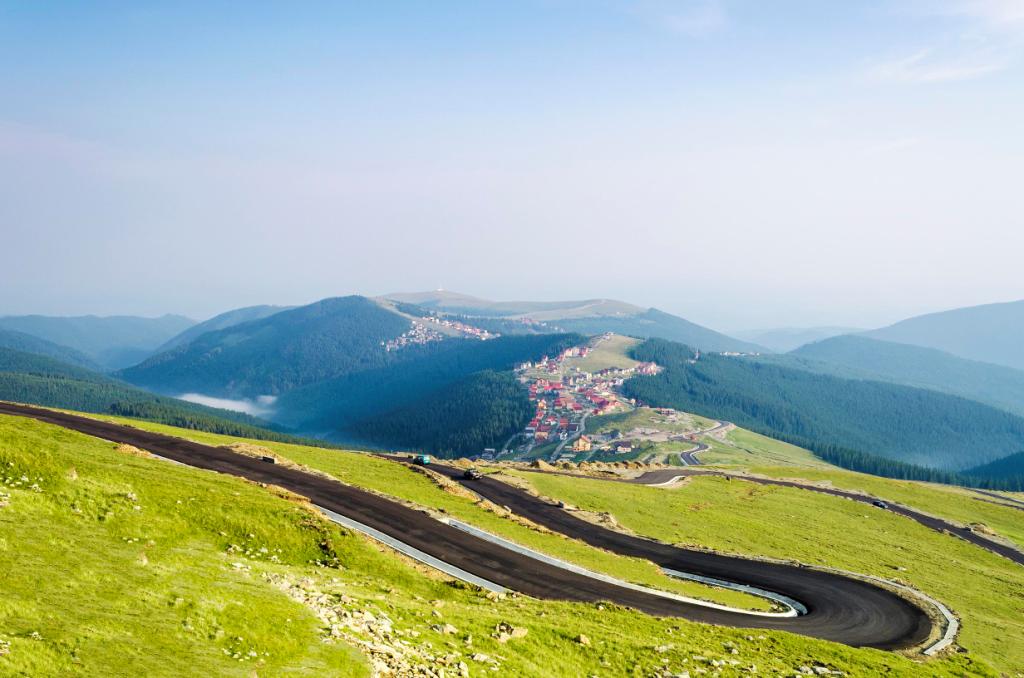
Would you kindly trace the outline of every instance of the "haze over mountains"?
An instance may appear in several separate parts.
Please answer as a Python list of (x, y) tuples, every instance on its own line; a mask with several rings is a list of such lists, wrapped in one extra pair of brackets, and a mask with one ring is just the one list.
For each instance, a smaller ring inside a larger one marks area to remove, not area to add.
[(987, 403), (1020, 414), (1024, 414), (1024, 371), (991, 363), (969, 360), (939, 350), (873, 339), (863, 335), (846, 335), (824, 340), (803, 346), (781, 358), (794, 358), (789, 364), (813, 371), (851, 377), (882, 380), (934, 389)]
[(40, 338), (78, 351), (105, 369), (116, 369), (134, 364), (148, 356), (166, 341), (195, 324), (194, 320), (178, 315), (169, 314), (154, 318), (145, 318), (133, 316), (115, 316), (103, 317), (95, 316), (61, 317), (34, 315), (0, 317), (0, 329), (14, 330)]
[(610, 332), (643, 338), (658, 337), (677, 341), (709, 351), (759, 351), (763, 349), (757, 345), (736, 339), (671, 314), (652, 308), (644, 308), (613, 299), (592, 299), (571, 301), (539, 302), (520, 301), (498, 302), (481, 299), (460, 293), (440, 290), (432, 292), (386, 294), (387, 299), (414, 304), (426, 309), (486, 318), (525, 319), (550, 324), (552, 329), (587, 334)]
[(1020, 339), (1024, 334), (1024, 300), (1014, 302), (990, 304), (957, 309), (914, 317), (884, 328), (866, 332), (866, 336), (877, 339), (938, 349), (965, 358), (1024, 369), (1024, 345)]
[[(1017, 466), (995, 463), (1024, 449), (1024, 372), (1005, 365), (1020, 357), (1010, 337), (1023, 338), (1018, 304), (1003, 304), (925, 316), (867, 333), (841, 334), (843, 327), (744, 334), (782, 350), (805, 338), (829, 336), (782, 354), (662, 312), (611, 299), (559, 301), (492, 301), (450, 291), (327, 298), (301, 307), (254, 306), (227, 311), (199, 324), (183, 318), (5, 318), (9, 324), (37, 331), (0, 329), (0, 347), (57, 361), (67, 369), (23, 359), (9, 361), (0, 397), (68, 407), (90, 405), (103, 411), (132, 409), (145, 389), (158, 394), (161, 409), (178, 398), (262, 415), (290, 430), (358, 444), (417, 447), (444, 453), (473, 454), (521, 428), (531, 410), (510, 372), (515, 364), (539, 359), (608, 332), (671, 343), (644, 345), (678, 366), (653, 381), (638, 380), (630, 389), (637, 398), (739, 423), (807, 445), (833, 445), (898, 462), (957, 472), (988, 464), (997, 472)], [(931, 343), (949, 345), (961, 352), (995, 357), (988, 363), (907, 342), (917, 333)], [(134, 354), (140, 359), (108, 376), (95, 374)], [(699, 351), (705, 356), (692, 367), (676, 359)], [(895, 333), (904, 343), (874, 338)], [(48, 337), (65, 338), (75, 347), (58, 344)], [(217, 418), (217, 410), (203, 409), (204, 416)]]
[(738, 338), (748, 341), (779, 353), (789, 352), (807, 344), (836, 336), (855, 333), (863, 331), (857, 328), (839, 327), (812, 327), (808, 328), (784, 328), (741, 331), (734, 333)]

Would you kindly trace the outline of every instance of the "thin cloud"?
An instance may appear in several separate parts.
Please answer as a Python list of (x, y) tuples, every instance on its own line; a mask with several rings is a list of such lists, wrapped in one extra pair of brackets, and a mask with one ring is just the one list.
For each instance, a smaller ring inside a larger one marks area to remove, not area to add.
[(938, 83), (978, 79), (1006, 69), (1016, 62), (1024, 45), (1024, 0), (898, 0), (894, 6), (903, 16), (926, 22), (940, 31), (933, 36), (931, 46), (900, 57), (875, 64), (869, 69), (872, 76), (882, 80), (913, 83)]
[(992, 26), (1004, 28), (1018, 28), (1024, 30), (1024, 3), (1020, 0), (958, 0), (949, 4), (945, 13), (956, 16), (962, 16), (982, 21)]
[(729, 17), (721, 0), (643, 0), (633, 3), (631, 11), (647, 20), (671, 32), (692, 37), (702, 37), (715, 33), (729, 24)]
[(935, 83), (976, 79), (1004, 69), (1009, 65), (1009, 59), (1004, 55), (989, 52), (977, 53), (945, 58), (935, 56), (932, 49), (923, 49), (905, 57), (876, 65), (873, 69), (874, 76), (881, 80), (918, 83)]

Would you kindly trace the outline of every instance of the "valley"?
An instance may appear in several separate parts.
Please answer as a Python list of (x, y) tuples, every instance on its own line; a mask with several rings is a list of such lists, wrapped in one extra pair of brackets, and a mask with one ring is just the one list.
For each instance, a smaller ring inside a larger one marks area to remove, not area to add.
[[(463, 299), (451, 311), (401, 300), (346, 297), (288, 309), (258, 307), (224, 315), (134, 367), (107, 375), (66, 349), (14, 334), (0, 347), (0, 398), (63, 408), (63, 413), (0, 403), (0, 429), (19, 437), (116, 441), (121, 447), (95, 450), (120, 483), (132, 484), (108, 457), (195, 473), (236, 476), (270, 500), (304, 512), (297, 529), (332, 535), (326, 557), (289, 561), (271, 533), (252, 531), (195, 555), (258, 587), (269, 618), (293, 604), (317, 621), (294, 635), (289, 649), (256, 631), (206, 636), (225, 661), (273, 672), (277, 660), (350, 676), (445, 666), (462, 675), (525, 670), (547, 652), (592, 652), (593, 643), (620, 649), (591, 656), (597, 676), (645, 665), (643, 676), (702, 670), (733, 676), (758, 671), (914, 675), (924, 665), (931, 675), (997, 675), (1023, 671), (1024, 659), (1009, 639), (1021, 629), (1013, 611), (1023, 603), (1020, 509), (1006, 481), (1019, 473), (1012, 441), (1021, 439), (1014, 413), (978, 402), (956, 400), (939, 381), (922, 382), (896, 357), (871, 368), (861, 353), (823, 354), (824, 346), (873, 341), (838, 337), (779, 356), (735, 346), (721, 352), (606, 330), (589, 336), (564, 332), (569, 320), (595, 324), (606, 310), (615, 327), (629, 308), (609, 303), (493, 306), (481, 317), (481, 302)], [(72, 499), (87, 459), (71, 462), (63, 480), (35, 471), (38, 459), (20, 456), (4, 477), (4, 502), (62, 487), (55, 500), (70, 502), (72, 517), (88, 506), (118, 506), (116, 499)], [(828, 445), (844, 444), (929, 465), (921, 480), (944, 479), (946, 485), (857, 474)], [(169, 583), (145, 573), (157, 563), (172, 564), (159, 544), (179, 539), (151, 526), (123, 539), (143, 547), (119, 566), (144, 569), (135, 579), (141, 590), (166, 591)], [(674, 639), (655, 652), (610, 643), (608, 615), (629, 617), (631, 625), (672, 623)], [(1012, 373), (914, 352), (914, 358), (962, 371), (947, 382), (962, 389), (1000, 383), (1013, 395)], [(888, 426), (884, 409), (857, 410), (872, 402), (914, 404), (921, 426), (944, 417), (940, 439), (917, 426), (904, 428), (899, 439), (877, 437)], [(99, 648), (68, 656), (57, 647), (37, 654), (27, 630), (6, 645), (40, 666), (107, 661)], [(187, 614), (181, 629), (195, 641), (196, 622), (227, 628), (204, 611)], [(733, 659), (751, 639), (772, 645), (749, 662)], [(481, 603), (500, 618), (471, 633)], [(985, 439), (984, 456), (962, 457), (967, 440)], [(408, 463), (410, 450), (434, 455), (425, 468)], [(213, 582), (181, 573), (196, 590), (213, 591)], [(696, 646), (710, 638), (723, 645), (720, 657)], [(73, 522), (37, 515), (56, 530), (72, 529)], [(217, 599), (179, 586), (184, 601)], [(940, 440), (942, 454), (907, 455)], [(103, 509), (98, 523), (119, 522), (117, 510)], [(107, 538), (90, 526), (83, 543)], [(69, 631), (35, 622), (49, 634)], [(51, 425), (80, 432), (54, 435)], [(549, 619), (538, 627), (523, 615)], [(386, 579), (388, 596), (373, 593)], [(993, 379), (970, 381), (987, 369)]]

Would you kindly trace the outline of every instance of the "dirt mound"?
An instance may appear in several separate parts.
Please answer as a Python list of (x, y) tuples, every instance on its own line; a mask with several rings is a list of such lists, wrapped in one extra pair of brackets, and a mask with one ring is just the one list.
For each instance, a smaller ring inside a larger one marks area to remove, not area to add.
[(278, 461), (283, 461), (273, 451), (268, 448), (250, 443), (242, 442), (235, 442), (226, 446), (231, 450), (252, 457), (271, 457)]
[(557, 470), (556, 467), (542, 460), (538, 459), (533, 461), (530, 465), (530, 467), (536, 469), (546, 471), (553, 471)]
[(118, 452), (144, 458), (151, 458), (154, 456), (149, 452), (128, 444), (122, 444), (115, 445), (115, 450)]
[(411, 469), (424, 475), (434, 482), (436, 485), (446, 492), (453, 495), (471, 500), (475, 502), (479, 500), (476, 494), (466, 488), (459, 483), (442, 474), (425, 467), (417, 466), (410, 466)]

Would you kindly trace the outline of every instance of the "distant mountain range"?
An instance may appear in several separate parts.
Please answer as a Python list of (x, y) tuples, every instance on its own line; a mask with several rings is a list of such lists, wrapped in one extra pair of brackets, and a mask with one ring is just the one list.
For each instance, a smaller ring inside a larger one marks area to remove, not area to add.
[(1024, 370), (1024, 300), (1014, 302), (983, 305), (957, 309), (914, 317), (884, 328), (863, 333), (866, 337), (893, 342), (914, 345), (941, 350), (963, 358), (1008, 366)]
[(537, 321), (543, 321), (587, 317), (626, 317), (642, 313), (646, 309), (624, 302), (607, 299), (590, 299), (586, 300), (541, 302), (533, 301), (513, 301), (501, 302), (487, 300), (456, 292), (438, 290), (430, 292), (396, 293), (385, 295), (387, 299), (416, 305), (428, 309), (450, 313), (491, 317), (527, 317)]
[(161, 353), (189, 343), (205, 333), (228, 328), (250, 321), (259, 320), (282, 311), (289, 310), (294, 307), (263, 305), (256, 305), (227, 311), (205, 321), (195, 324), (176, 335), (155, 349), (153, 353)]
[(155, 318), (146, 318), (133, 316), (115, 316), (103, 317), (95, 316), (61, 317), (30, 315), (0, 317), (0, 329), (18, 331), (75, 350), (103, 368), (112, 370), (132, 365), (147, 357), (165, 342), (194, 325), (195, 321), (179, 315), (166, 315)]
[[(895, 464), (908, 463), (955, 471), (984, 466), (989, 474), (1005, 467), (994, 462), (1023, 450), (1017, 415), (1024, 414), (1024, 372), (1010, 365), (1024, 363), (1024, 302), (983, 306), (912, 318), (887, 328), (859, 333), (836, 327), (756, 331), (734, 338), (665, 312), (610, 299), (555, 301), (492, 301), (454, 292), (395, 293), (374, 299), (358, 296), (325, 299), (302, 307), (254, 306), (228, 311), (198, 324), (179, 315), (159, 318), (27, 316), (0, 318), (0, 349), (13, 351), (0, 394), (46, 404), (106, 411), (116, 403), (139, 403), (142, 392), (117, 379), (162, 394), (241, 408), (257, 399), (276, 423), (340, 440), (417, 446), (441, 452), (464, 453), (495, 444), (518, 423), (526, 410), (510, 370), (514, 363), (553, 353), (590, 335), (611, 332), (698, 348), (707, 356), (694, 368), (669, 370), (654, 392), (635, 391), (638, 396), (720, 417), (809, 444), (842, 446), (839, 457), (868, 470), (882, 467), (855, 455), (881, 455)], [(482, 342), (455, 328), (459, 322), (503, 336)], [(176, 400), (150, 395), (148, 410), (167, 416)], [(25, 354), (61, 365), (64, 372), (24, 359)], [(186, 410), (195, 416), (216, 417), (216, 409)], [(111, 371), (114, 379), (95, 374), (99, 368)], [(745, 354), (740, 360), (715, 353)]]
[(27, 353), (50, 357), (68, 364), (91, 369), (100, 369), (96, 363), (83, 353), (74, 349), (54, 343), (32, 335), (17, 331), (0, 329), (0, 348), (10, 349)]
[(836, 336), (864, 331), (856, 328), (826, 326), (826, 327), (792, 328), (783, 328), (741, 331), (733, 333), (737, 338), (759, 345), (776, 352), (783, 353), (788, 352), (810, 343)]
[(860, 334), (835, 337), (806, 345), (784, 356), (773, 356), (766, 359), (781, 361), (792, 366), (811, 371), (848, 377), (881, 380), (942, 391), (990, 404), (1024, 416), (1024, 371), (991, 363), (969, 360), (935, 349), (877, 340)]

